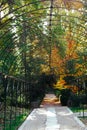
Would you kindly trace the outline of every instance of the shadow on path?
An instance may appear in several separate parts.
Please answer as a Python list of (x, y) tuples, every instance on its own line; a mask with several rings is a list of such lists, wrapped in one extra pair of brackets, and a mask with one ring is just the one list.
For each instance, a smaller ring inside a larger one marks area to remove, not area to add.
[(46, 107), (53, 106), (61, 106), (61, 104), (58, 98), (53, 94), (46, 94), (40, 106), (41, 107), (45, 107), (48, 106)]
[(20, 126), (18, 130), (87, 130), (86, 126), (76, 117), (68, 107), (65, 107), (61, 106), (60, 102), (59, 101), (55, 95), (53, 94), (46, 94), (40, 106), (40, 108), (37, 108), (33, 110), (21, 126)]

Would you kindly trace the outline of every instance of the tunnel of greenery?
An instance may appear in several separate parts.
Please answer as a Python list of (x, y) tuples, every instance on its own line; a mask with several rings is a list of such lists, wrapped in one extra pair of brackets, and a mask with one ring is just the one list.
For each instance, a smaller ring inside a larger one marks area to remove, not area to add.
[[(7, 109), (10, 109), (10, 115), (9, 117), (11, 121), (12, 117), (11, 114), (14, 109), (15, 120), (19, 112), (18, 107), (26, 109), (29, 105), (32, 105), (32, 101), (38, 100), (39, 104), (43, 97), (46, 92), (57, 90), (56, 93), (58, 96), (59, 91), (63, 89), (70, 89), (75, 94), (79, 93), (87, 96), (87, 37), (87, 0), (0, 0), (0, 112), (4, 115), (1, 115), (0, 120), (2, 123), (3, 129), (7, 130), (6, 125), (6, 114), (8, 115)], [(10, 125), (9, 125), (8, 129), (11, 130), (11, 123), (14, 123), (10, 121)], [(4, 110), (2, 109), (2, 105), (4, 105)], [(18, 113), (15, 112), (18, 110)], [(8, 108), (5, 107), (8, 106)], [(1, 112), (4, 111), (4, 113)]]

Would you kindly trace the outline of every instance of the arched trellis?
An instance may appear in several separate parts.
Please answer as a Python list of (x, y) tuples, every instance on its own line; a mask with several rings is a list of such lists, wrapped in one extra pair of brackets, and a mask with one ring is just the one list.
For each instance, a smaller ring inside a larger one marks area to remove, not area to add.
[[(40, 99), (40, 97), (44, 96), (46, 86), (51, 85), (55, 80), (54, 72), (57, 71), (58, 76), (66, 74), (69, 75), (71, 74), (65, 70), (71, 67), (73, 71), (73, 65), (75, 62), (82, 63), (83, 61), (83, 72), (85, 75), (84, 67), (87, 66), (87, 38), (86, 36), (87, 32), (86, 28), (87, 24), (87, 17), (86, 19), (87, 11), (87, 5), (86, 0), (75, 0), (77, 1), (71, 0), (1, 0), (0, 3), (0, 102), (3, 107), (0, 107), (0, 117), (2, 113), (3, 122), (1, 123), (0, 127), (6, 129), (6, 124), (9, 123), (9, 130), (13, 130), (12, 125), (12, 120), (16, 121), (16, 117), (26, 112), (25, 107), (28, 108), (32, 101)], [(68, 42), (72, 40), (75, 45), (74, 50), (73, 48), (72, 54), (78, 51), (78, 56), (69, 58), (70, 54), (71, 54), (71, 50), (67, 49), (70, 44)], [(80, 5), (80, 7), (74, 7), (73, 2)], [(61, 71), (64, 66), (65, 72)], [(12, 74), (13, 76), (7, 76)], [(57, 65), (54, 64), (56, 61)], [(77, 80), (80, 78), (78, 76)], [(23, 79), (24, 80), (20, 80), (20, 78)]]
[[(49, 56), (48, 61), (49, 59), (49, 63), (47, 63), (50, 67), (51, 69), (51, 58), (52, 43), (50, 42), (55, 42), (55, 40), (52, 40), (53, 31), (52, 28), (53, 28), (60, 25), (60, 21), (64, 29), (68, 28), (70, 26), (71, 30), (72, 30), (73, 40), (74, 38), (77, 43), (78, 46), (79, 41), (83, 44), (85, 39), (85, 45), (87, 41), (86, 40), (86, 16), (85, 18), (86, 10), (86, 2), (84, 1), (75, 1), (77, 2), (84, 5), (80, 9), (74, 8), (72, 6), (67, 9), (67, 1), (62, 1), (65, 2), (60, 4), (60, 1), (58, 6), (57, 4), (57, 0), (56, 3), (56, 5), (54, 0), (47, 0), (43, 1), (34, 1), (22, 3), (19, 5), (15, 2), (17, 1), (11, 2), (6, 2), (8, 3), (2, 2), (1, 3), (1, 13), (6, 12), (7, 10), (7, 13), (3, 14), (0, 19), (1, 23), (1, 30), (3, 30), (0, 37), (1, 37), (1, 42), (3, 42), (2, 40), (4, 39), (4, 43), (7, 42), (7, 44), (4, 48), (4, 50), (1, 46), (1, 58), (5, 59), (4, 60), (3, 62), (9, 61), (10, 60), (8, 51), (5, 57), (4, 51), (5, 53), (12, 45), (10, 41), (12, 38), (14, 46), (13, 49), (14, 50), (13, 55), (16, 53), (16, 58), (17, 56), (17, 47), (21, 48), (20, 53), (20, 55), (18, 52), (18, 58), (23, 52), (23, 54), (25, 53), (26, 55), (26, 47), (27, 45), (23, 43), (20, 44), (19, 38), (20, 39), (21, 39), (23, 35), (25, 38), (25, 41), (22, 42), (24, 42), (26, 41), (26, 37), (30, 38), (31, 39), (30, 42), (34, 42), (33, 41), (35, 37), (39, 37), (38, 40), (40, 39), (39, 45), (38, 44), (37, 49), (43, 46), (45, 47), (45, 45), (48, 39), (48, 42), (46, 46), (48, 48)], [(78, 12), (83, 15), (81, 18), (79, 15), (75, 16), (71, 15), (67, 15), (67, 13), (64, 14), (60, 11), (58, 10), (66, 11), (64, 12), (69, 12), (70, 10), (75, 12), (78, 13)], [(10, 31), (12, 33), (10, 37), (6, 38), (6, 42), (5, 40), (5, 36), (9, 34)], [(57, 38), (64, 40), (66, 40), (66, 38), (60, 36)], [(80, 25), (79, 33), (80, 31), (79, 36), (76, 36), (78, 34), (77, 29)], [(41, 37), (42, 37), (46, 39), (41, 43), (41, 42)], [(69, 20), (72, 19), (76, 19), (77, 21), (78, 22)], [(24, 34), (26, 31), (26, 35), (25, 37)], [(21, 47), (21, 46), (26, 46), (22, 48)], [(24, 27), (25, 25), (25, 31), (24, 29), (23, 25)], [(45, 30), (45, 35), (44, 32), (44, 28)], [(32, 36), (29, 34), (33, 34)], [(72, 24), (71, 27), (70, 24), (71, 24)], [(72, 37), (70, 38), (71, 40), (72, 38)], [(43, 29), (40, 28), (42, 27)], [(28, 49), (27, 52), (29, 51)], [(12, 66), (14, 63), (13, 61), (13, 63)], [(25, 9), (25, 13), (24, 11)], [(35, 25), (36, 23), (36, 27)]]

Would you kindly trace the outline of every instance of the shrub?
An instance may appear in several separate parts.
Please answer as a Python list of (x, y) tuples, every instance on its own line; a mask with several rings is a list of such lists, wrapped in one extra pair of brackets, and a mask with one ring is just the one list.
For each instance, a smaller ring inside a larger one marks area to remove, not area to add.
[(72, 93), (70, 96), (69, 100), (71, 100), (72, 104), (73, 107), (77, 107), (81, 105), (79, 104), (87, 104), (86, 95), (82, 94), (84, 95), (77, 95)]
[[(69, 98), (69, 99), (72, 103), (71, 102), (71, 106), (76, 107), (78, 107), (80, 104), (80, 100), (79, 96), (73, 93), (72, 92)], [(68, 105), (69, 107), (69, 104)]]
[(68, 99), (69, 99), (71, 90), (69, 89), (64, 89), (62, 90), (61, 91), (61, 95), (60, 100), (62, 105), (65, 106), (67, 105)]

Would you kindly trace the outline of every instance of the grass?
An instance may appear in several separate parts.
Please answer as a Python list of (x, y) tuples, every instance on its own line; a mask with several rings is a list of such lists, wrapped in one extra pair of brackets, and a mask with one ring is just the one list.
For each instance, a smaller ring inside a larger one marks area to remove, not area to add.
[[(6, 109), (6, 113), (5, 113), (4, 112), (4, 108), (1, 112), (0, 110), (0, 130), (17, 130), (18, 128), (24, 121), (30, 112), (30, 110), (22, 108), (17, 107), (15, 112), (15, 107), (12, 107), (12, 111), (10, 115), (10, 110), (11, 112), (9, 105)], [(5, 114), (5, 119), (4, 118), (4, 114)], [(5, 127), (4, 125), (5, 122)]]
[(73, 113), (77, 112), (81, 112), (83, 109), (80, 107), (70, 107), (71, 111), (75, 112)]
[(87, 108), (77, 107), (72, 107), (70, 108), (73, 113), (79, 113), (78, 117), (84, 119), (84, 118), (87, 119), (87, 114), (85, 114), (85, 111), (87, 113)]
[[(16, 119), (11, 121), (11, 126), (10, 124), (6, 124), (5, 130), (17, 130), (18, 127), (23, 123), (26, 118), (28, 114), (24, 113), (26, 114), (22, 114), (16, 117)], [(4, 130), (4, 129), (3, 128), (3, 130)]]

